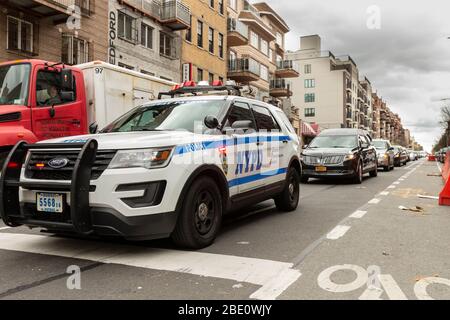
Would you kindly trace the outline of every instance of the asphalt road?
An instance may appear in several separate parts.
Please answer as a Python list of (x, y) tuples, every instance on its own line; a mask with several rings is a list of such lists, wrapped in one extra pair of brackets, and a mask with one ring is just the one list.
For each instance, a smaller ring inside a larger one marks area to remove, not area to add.
[[(269, 201), (227, 218), (215, 245), (197, 252), (179, 251), (167, 240), (140, 243), (106, 240), (89, 240), (52, 236), (22, 227), (6, 228), (0, 222), (0, 299), (272, 299), (314, 299), (403, 298), (412, 299), (428, 297), (450, 299), (450, 260), (449, 250), (442, 243), (450, 244), (450, 209), (436, 206), (436, 200), (417, 198), (418, 193), (436, 195), (442, 187), (441, 179), (431, 176), (439, 171), (435, 163), (419, 161), (390, 172), (380, 172), (377, 178), (366, 178), (361, 186), (343, 182), (314, 180), (306, 185), (301, 185), (301, 203), (297, 211), (290, 213), (279, 213), (274, 207), (273, 202)], [(399, 209), (400, 204), (407, 207), (421, 205), (426, 213), (410, 213)], [(367, 290), (367, 279), (377, 281)], [(322, 271), (332, 268), (328, 275)], [(383, 274), (379, 278), (372, 274)]]

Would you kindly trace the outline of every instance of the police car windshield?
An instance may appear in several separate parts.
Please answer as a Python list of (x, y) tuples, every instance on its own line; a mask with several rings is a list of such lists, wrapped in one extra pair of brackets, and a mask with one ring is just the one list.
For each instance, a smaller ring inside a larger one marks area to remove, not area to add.
[(315, 138), (309, 146), (309, 148), (348, 148), (352, 149), (357, 147), (357, 137), (352, 135), (353, 136), (342, 136), (337, 135), (333, 136), (319, 136)]
[(204, 118), (209, 115), (218, 117), (221, 110), (225, 104), (225, 100), (192, 100), (190, 101), (183, 101), (163, 102), (146, 106), (138, 107), (125, 114), (102, 130), (101, 133), (120, 132), (153, 131), (170, 131), (179, 130), (203, 133), (206, 128), (204, 125)]

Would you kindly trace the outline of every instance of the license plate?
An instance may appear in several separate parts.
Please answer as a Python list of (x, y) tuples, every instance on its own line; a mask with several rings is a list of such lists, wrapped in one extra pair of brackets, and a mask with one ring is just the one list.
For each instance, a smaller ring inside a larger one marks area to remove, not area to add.
[(327, 167), (323, 166), (316, 166), (315, 169), (316, 172), (325, 172), (327, 171)]
[(37, 197), (36, 201), (37, 207), (37, 211), (41, 212), (58, 213), (62, 213), (63, 211), (63, 195), (61, 194), (49, 193), (37, 193)]

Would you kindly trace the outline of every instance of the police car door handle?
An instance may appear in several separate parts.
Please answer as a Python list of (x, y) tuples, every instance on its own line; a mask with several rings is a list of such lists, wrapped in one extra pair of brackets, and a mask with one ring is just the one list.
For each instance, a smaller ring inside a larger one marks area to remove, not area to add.
[(283, 145), (284, 144), (287, 144), (288, 142), (288, 140), (282, 140)]
[(257, 146), (261, 146), (264, 145), (264, 142), (257, 142), (256, 144)]

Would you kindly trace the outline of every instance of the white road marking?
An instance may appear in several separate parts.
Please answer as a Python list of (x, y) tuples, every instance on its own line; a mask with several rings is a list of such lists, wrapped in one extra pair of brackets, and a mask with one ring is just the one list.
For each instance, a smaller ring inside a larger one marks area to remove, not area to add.
[(392, 185), (387, 188), (389, 189), (394, 189), (397, 187), (394, 185)]
[(449, 287), (450, 287), (450, 280), (444, 278), (434, 277), (427, 277), (429, 278), (422, 279), (417, 282), (414, 287), (414, 291), (416, 296), (419, 300), (434, 300), (427, 292), (427, 288), (429, 285), (436, 284), (445, 285)]
[(397, 181), (392, 184), (396, 185), (399, 185), (400, 183), (401, 182)]
[(387, 196), (391, 193), (388, 191), (384, 191), (379, 194), (382, 196)]
[(292, 268), (294, 264), (290, 263), (259, 259), (209, 253), (181, 251), (130, 246), (126, 245), (110, 245), (106, 243), (23, 234), (0, 233), (0, 249), (88, 260), (108, 264), (116, 264), (158, 270), (169, 271), (223, 279), (233, 280), (237, 282), (244, 282), (263, 286), (254, 293), (255, 298), (275, 299), (302, 275), (298, 270)]
[(376, 204), (380, 203), (381, 200), (377, 198), (375, 198), (371, 200), (367, 203), (370, 204)]
[(351, 216), (350, 214), (350, 218), (360, 219), (360, 218), (364, 217), (367, 213), (367, 211), (357, 210), (359, 211), (355, 211)]
[(441, 174), (442, 174), (442, 170), (441, 166), (440, 166), (438, 161), (436, 161), (436, 164)]
[(339, 225), (337, 226), (326, 235), (327, 239), (332, 240), (336, 240), (340, 238), (345, 235), (345, 233), (352, 227), (343, 225)]
[[(320, 288), (330, 292), (339, 293), (351, 292), (367, 284), (368, 279), (368, 275), (366, 270), (360, 266), (354, 265), (347, 265), (339, 265), (333, 266), (321, 272), (318, 277), (317, 282)], [(345, 284), (338, 284), (333, 281), (331, 277), (335, 272), (344, 270), (347, 271), (351, 271), (356, 273), (356, 279), (349, 283)]]
[(390, 274), (380, 274), (379, 277), (380, 282), (382, 285), (386, 293), (391, 300), (408, 300), (406, 296), (400, 288), (397, 283)]
[(12, 228), (10, 227), (2, 227), (1, 226), (0, 231), (2, 230), (6, 230)]

